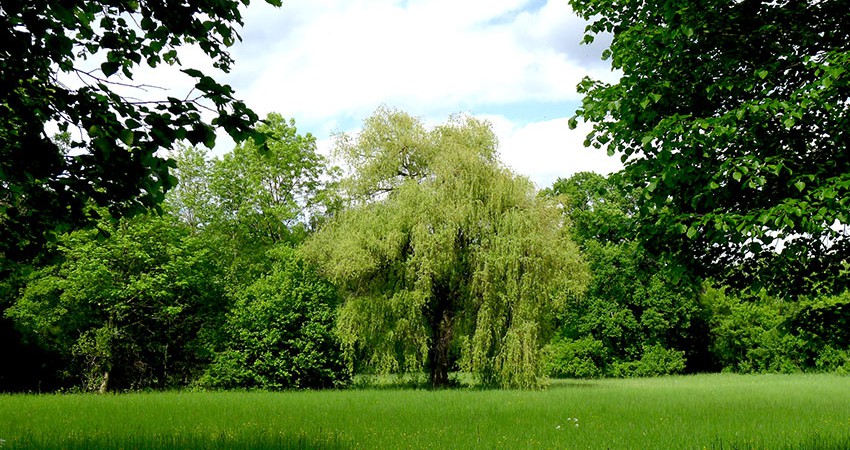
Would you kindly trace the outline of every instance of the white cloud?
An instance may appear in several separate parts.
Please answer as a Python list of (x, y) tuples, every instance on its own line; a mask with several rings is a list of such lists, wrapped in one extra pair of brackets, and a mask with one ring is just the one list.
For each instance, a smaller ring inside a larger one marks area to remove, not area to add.
[(579, 126), (574, 131), (568, 128), (568, 118), (563, 118), (531, 123), (524, 125), (518, 125), (503, 117), (497, 116), (483, 117), (491, 122), (500, 142), (500, 152), (502, 161), (516, 172), (527, 176), (540, 188), (550, 187), (557, 178), (567, 178), (576, 173), (585, 171), (599, 173), (605, 175), (621, 170), (623, 166), (618, 157), (609, 157), (604, 149), (587, 148), (582, 145), (590, 129), (589, 125), (579, 122)]
[[(451, 113), (466, 112), (480, 116), (487, 112), (500, 139), (503, 162), (544, 188), (557, 179), (580, 171), (611, 172), (622, 168), (617, 158), (608, 158), (604, 151), (582, 147), (587, 128), (570, 131), (566, 120), (581, 100), (574, 87), (586, 75), (612, 82), (617, 77), (598, 58), (605, 45), (579, 46), (586, 24), (572, 13), (566, 0), (533, 1), (517, 0), (287, 0), (282, 8), (273, 8), (259, 0), (244, 11), (243, 41), (231, 50), (236, 62), (231, 73), (217, 78), (235, 87), (236, 95), (262, 116), (272, 111), (295, 119), (300, 132), (315, 134), (321, 151), (329, 151), (332, 132), (352, 132), (382, 103), (408, 112), (431, 124), (443, 123)], [(137, 80), (171, 89), (165, 94), (183, 98), (191, 89), (191, 79), (171, 67), (140, 71)], [(191, 49), (183, 55), (183, 65), (209, 71), (211, 65), (199, 50)], [(231, 150), (233, 142), (221, 131), (216, 155)]]
[(585, 58), (576, 50), (574, 57), (564, 51), (560, 30), (566, 27), (576, 42), (567, 46), (577, 49), (584, 23), (572, 14), (565, 0), (552, 0), (538, 10), (522, 12), (528, 2), (520, 0), (479, 0), (459, 2), (452, 0), (409, 0), (405, 2), (385, 0), (289, 0), (279, 9), (251, 6), (246, 13), (245, 43), (234, 51), (238, 63), (232, 77), (240, 93), (260, 113), (275, 111), (308, 123), (321, 123), (319, 133), (329, 132), (328, 117), (338, 121), (360, 120), (381, 104), (395, 106), (417, 115), (442, 115), (462, 110), (476, 110), (478, 106), (533, 101), (578, 101), (575, 86), (584, 75), (599, 71), (597, 67), (582, 67)]

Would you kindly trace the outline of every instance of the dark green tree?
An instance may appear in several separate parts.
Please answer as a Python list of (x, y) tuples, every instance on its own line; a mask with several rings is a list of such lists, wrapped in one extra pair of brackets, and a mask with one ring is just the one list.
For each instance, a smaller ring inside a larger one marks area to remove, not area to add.
[(210, 250), (184, 226), (167, 216), (141, 215), (117, 223), (105, 222), (100, 225), (111, 234), (108, 239), (99, 238), (96, 230), (82, 230), (58, 236), (58, 263), (41, 267), (29, 275), (17, 300), (5, 313), (28, 340), (62, 358), (69, 383), (90, 390), (185, 386), (197, 376), (209, 360), (205, 336), (213, 337), (222, 324), (228, 303), (216, 266), (211, 263)]
[(705, 331), (699, 327), (697, 295), (698, 286), (677, 275), (676, 265), (647, 253), (638, 243), (635, 226), (636, 198), (641, 192), (627, 190), (620, 173), (605, 177), (592, 173), (578, 173), (568, 179), (559, 179), (549, 188), (542, 191), (540, 195), (557, 197), (563, 206), (573, 240), (579, 244), (590, 268), (592, 278), (584, 295), (575, 297), (560, 316), (560, 331), (550, 350), (550, 370), (556, 375), (575, 377), (654, 375), (708, 369), (703, 363), (707, 347)]
[[(213, 146), (216, 127), (226, 130), (237, 142), (249, 137), (263, 143), (264, 136), (252, 128), (259, 118), (242, 102), (236, 99), (232, 87), (219, 83), (196, 68), (186, 67), (181, 72), (195, 80), (194, 90), (184, 98), (170, 97), (139, 101), (139, 93), (152, 87), (137, 84), (132, 78), (142, 64), (154, 68), (164, 65), (182, 66), (180, 55), (188, 47), (199, 47), (218, 69), (228, 72), (234, 63), (226, 49), (240, 38), (236, 28), (243, 23), (240, 8), (250, 0), (224, 0), (146, 1), (128, 0), (64, 1), (42, 0), (26, 1), (4, 0), (0, 4), (0, 236), (0, 270), (8, 263), (30, 259), (53, 233), (92, 221), (103, 206), (114, 216), (136, 212), (156, 206), (176, 180), (168, 173), (174, 163), (156, 153), (182, 140)], [(59, 143), (49, 136), (54, 125), (69, 139)], [(203, 111), (211, 112), (212, 120), (202, 119)], [(266, 0), (279, 6), (280, 0)]]
[(810, 291), (837, 292), (850, 286), (846, 275), (850, 246), (850, 146), (850, 11), (841, 0), (764, 2), (756, 0), (656, 1), (570, 0), (575, 12), (592, 22), (587, 29), (586, 42), (601, 33), (613, 33), (612, 45), (603, 55), (622, 76), (613, 84), (585, 79), (578, 88), (586, 96), (575, 117), (594, 123), (586, 143), (622, 157), (629, 182), (644, 190), (639, 200), (641, 241), (653, 251), (673, 256), (697, 274), (710, 275), (741, 285), (762, 285), (789, 295)]
[(333, 330), (340, 298), (335, 287), (323, 279), (290, 248), (279, 246), (267, 253), (268, 272), (237, 293), (237, 298), (224, 326), (222, 346), (198, 383), (200, 386), (212, 388), (258, 388), (262, 389), (329, 388), (345, 385), (350, 376), (342, 358), (340, 344)]

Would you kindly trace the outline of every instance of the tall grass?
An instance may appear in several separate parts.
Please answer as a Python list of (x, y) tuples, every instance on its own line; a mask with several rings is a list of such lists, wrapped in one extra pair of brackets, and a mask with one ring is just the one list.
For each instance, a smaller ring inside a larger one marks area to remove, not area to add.
[(850, 449), (850, 377), (827, 375), (702, 375), (648, 379), (584, 381), (555, 381), (544, 391), (494, 391), (463, 389), (444, 391), (376, 389), (337, 391), (268, 393), (258, 392), (182, 392), (109, 395), (0, 395), (0, 439), (5, 439), (5, 448), (512, 448), (629, 449)]

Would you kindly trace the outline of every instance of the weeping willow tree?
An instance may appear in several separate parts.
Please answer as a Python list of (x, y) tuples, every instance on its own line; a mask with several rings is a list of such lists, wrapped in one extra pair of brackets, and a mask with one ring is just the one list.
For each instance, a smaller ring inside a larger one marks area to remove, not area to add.
[(417, 119), (400, 112), (382, 109), (367, 121), (359, 136), (343, 136), (338, 142), (336, 152), (352, 170), (344, 184), (351, 206), (339, 214), (308, 241), (303, 250), (342, 291), (345, 299), (337, 325), (350, 366), (380, 373), (420, 373), (427, 368), (433, 387), (447, 386), (449, 370), (455, 367), (473, 373), (482, 384), (506, 387), (537, 387), (541, 379), (541, 347), (549, 336), (551, 319), (568, 297), (581, 291), (589, 278), (577, 248), (569, 239), (556, 204), (537, 196), (532, 183), (506, 169), (498, 160), (496, 139), (488, 124), (469, 117), (457, 117), (429, 131)]

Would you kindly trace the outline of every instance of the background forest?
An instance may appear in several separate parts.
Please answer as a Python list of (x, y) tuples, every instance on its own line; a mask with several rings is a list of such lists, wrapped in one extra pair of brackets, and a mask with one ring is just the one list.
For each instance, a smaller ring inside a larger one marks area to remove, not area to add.
[(297, 132), (294, 122), (271, 114), (259, 130), (274, 137), (264, 152), (249, 141), (219, 159), (194, 146), (176, 151), (178, 186), (167, 193), (162, 212), (120, 219), (103, 218), (96, 227), (59, 235), (38, 263), (20, 267), (3, 279), (3, 341), (2, 390), (124, 390), (190, 387), (278, 389), (344, 387), (359, 373), (427, 373), (432, 386), (450, 385), (453, 372), (469, 372), (483, 385), (532, 387), (548, 376), (584, 378), (646, 376), (713, 371), (753, 372), (848, 371), (847, 294), (782, 297), (764, 288), (732, 288), (670, 260), (653, 256), (640, 244), (636, 219), (638, 190), (628, 188), (622, 174), (579, 173), (540, 191), (499, 163), (495, 138), (487, 123), (460, 115), (431, 130), (404, 112), (380, 108), (357, 136), (339, 135), (335, 155), (346, 173), (317, 153), (314, 137)]

